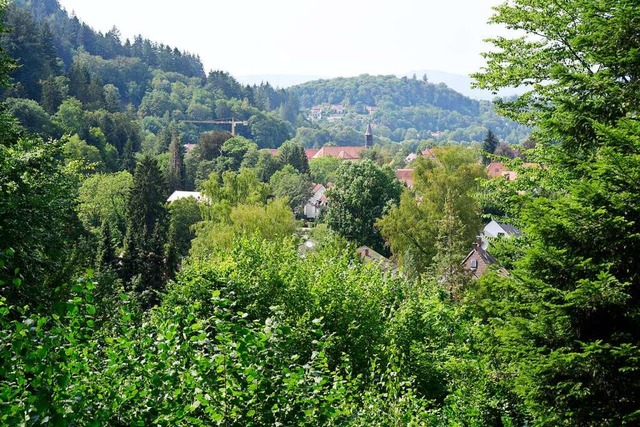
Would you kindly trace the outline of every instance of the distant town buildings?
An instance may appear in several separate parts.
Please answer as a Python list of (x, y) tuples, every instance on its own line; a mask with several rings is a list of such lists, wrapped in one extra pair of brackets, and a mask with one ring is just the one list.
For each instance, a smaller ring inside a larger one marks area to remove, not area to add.
[(416, 160), (419, 156), (420, 156), (433, 160), (436, 158), (435, 154), (428, 148), (426, 148), (426, 149), (418, 153), (410, 153), (405, 159), (405, 163), (409, 164)]
[(501, 162), (492, 162), (486, 167), (488, 177), (493, 178), (502, 177), (509, 181), (514, 181), (517, 177), (517, 173), (513, 171), (509, 170), (505, 164)]
[[(508, 166), (501, 162), (492, 162), (486, 167), (488, 178), (496, 178), (501, 177), (509, 181), (513, 181), (518, 178), (518, 174), (516, 171), (510, 170)], [(523, 163), (520, 167), (527, 168), (536, 167), (540, 167), (540, 165), (536, 163)]]
[(346, 113), (346, 108), (344, 105), (338, 104), (336, 105), (331, 105), (329, 108), (330, 113), (334, 114), (338, 114), (341, 115)]
[(321, 120), (323, 116), (322, 111), (322, 107), (318, 106), (313, 106), (315, 107), (312, 107), (309, 115), (309, 119), (312, 120)]
[(317, 151), (311, 159), (316, 159), (326, 157), (331, 157), (338, 158), (344, 160), (356, 160), (360, 159), (360, 153), (367, 148), (363, 146), (346, 146), (342, 147), (338, 146), (326, 146)]
[[(343, 104), (323, 104), (312, 106), (309, 111), (308, 118), (313, 121), (326, 120), (330, 122), (341, 120), (344, 115), (350, 112), (356, 113), (356, 109)], [(378, 110), (378, 106), (365, 106), (366, 115), (374, 115)]]

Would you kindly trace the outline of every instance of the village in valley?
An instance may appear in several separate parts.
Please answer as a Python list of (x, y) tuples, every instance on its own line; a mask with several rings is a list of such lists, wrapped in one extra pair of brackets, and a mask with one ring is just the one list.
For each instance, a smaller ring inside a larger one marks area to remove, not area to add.
[[(496, 239), (518, 237), (522, 232), (512, 225), (489, 218), (487, 223), (478, 233), (476, 242), (472, 245), (468, 254), (459, 262), (469, 277), (478, 279), (490, 265), (494, 265), (500, 274), (509, 274), (489, 252), (490, 243)], [(318, 244), (305, 231), (320, 221), (323, 213), (330, 207), (330, 201), (325, 192), (332, 186), (332, 182), (311, 183), (309, 199), (305, 203), (299, 218), (305, 225), (296, 232), (303, 240), (299, 247), (301, 257), (305, 255)], [(304, 149), (304, 155), (309, 163), (317, 159), (330, 158), (348, 162), (358, 162), (373, 145), (374, 126), (369, 122), (364, 133), (364, 144), (360, 146), (324, 146), (318, 149), (312, 148)], [(438, 161), (432, 149), (426, 148), (420, 151), (408, 154), (404, 159), (405, 167), (396, 169), (395, 178), (410, 191), (414, 184), (414, 170), (411, 165), (419, 158), (434, 162)], [(379, 264), (384, 271), (400, 272), (398, 264), (389, 257), (388, 258), (365, 245), (357, 247), (356, 252), (362, 260)], [(508, 181), (515, 181), (518, 175), (516, 171), (510, 169), (507, 161), (492, 161), (485, 166), (487, 179), (502, 179)], [(329, 112), (330, 116), (325, 118), (330, 121), (339, 120), (346, 111), (346, 107), (342, 105), (313, 106), (309, 115), (310, 120), (322, 120), (324, 113)], [(167, 203), (186, 198), (193, 198), (199, 203), (206, 203), (210, 200), (199, 191), (176, 190), (167, 198)], [(266, 151), (276, 159), (279, 154), (279, 149), (267, 149)], [(534, 163), (520, 163), (519, 168), (537, 167)], [(184, 148), (187, 152), (195, 148), (195, 144), (185, 144)], [(367, 110), (371, 115), (376, 111), (375, 107), (366, 106)], [(439, 132), (431, 135), (438, 136)]]
[(640, 426), (640, 200), (640, 8), (637, 0), (462, 0), (458, 2), (292, 2), (281, 8), (269, 2), (185, 2), (53, 0), (0, 0), (0, 426), (430, 426)]

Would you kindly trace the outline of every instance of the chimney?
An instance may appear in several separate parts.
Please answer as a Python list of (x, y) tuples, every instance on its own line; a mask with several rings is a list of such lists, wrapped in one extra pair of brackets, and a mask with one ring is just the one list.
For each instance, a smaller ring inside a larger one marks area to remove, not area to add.
[(476, 241), (474, 244), (474, 249), (478, 250), (483, 249), (483, 241), (482, 236), (476, 236)]

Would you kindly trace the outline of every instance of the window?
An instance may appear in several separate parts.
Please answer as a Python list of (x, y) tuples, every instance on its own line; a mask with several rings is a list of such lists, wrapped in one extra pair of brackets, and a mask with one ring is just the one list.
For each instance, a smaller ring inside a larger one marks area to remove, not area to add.
[(478, 261), (474, 259), (475, 260), (471, 260), (471, 269), (477, 269), (478, 263)]

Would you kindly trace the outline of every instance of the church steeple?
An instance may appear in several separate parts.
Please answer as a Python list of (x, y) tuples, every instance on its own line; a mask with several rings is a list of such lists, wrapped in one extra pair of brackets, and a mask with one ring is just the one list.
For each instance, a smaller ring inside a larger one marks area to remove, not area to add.
[(365, 133), (365, 147), (368, 148), (372, 147), (373, 143), (373, 135), (372, 130), (371, 123), (368, 123)]

